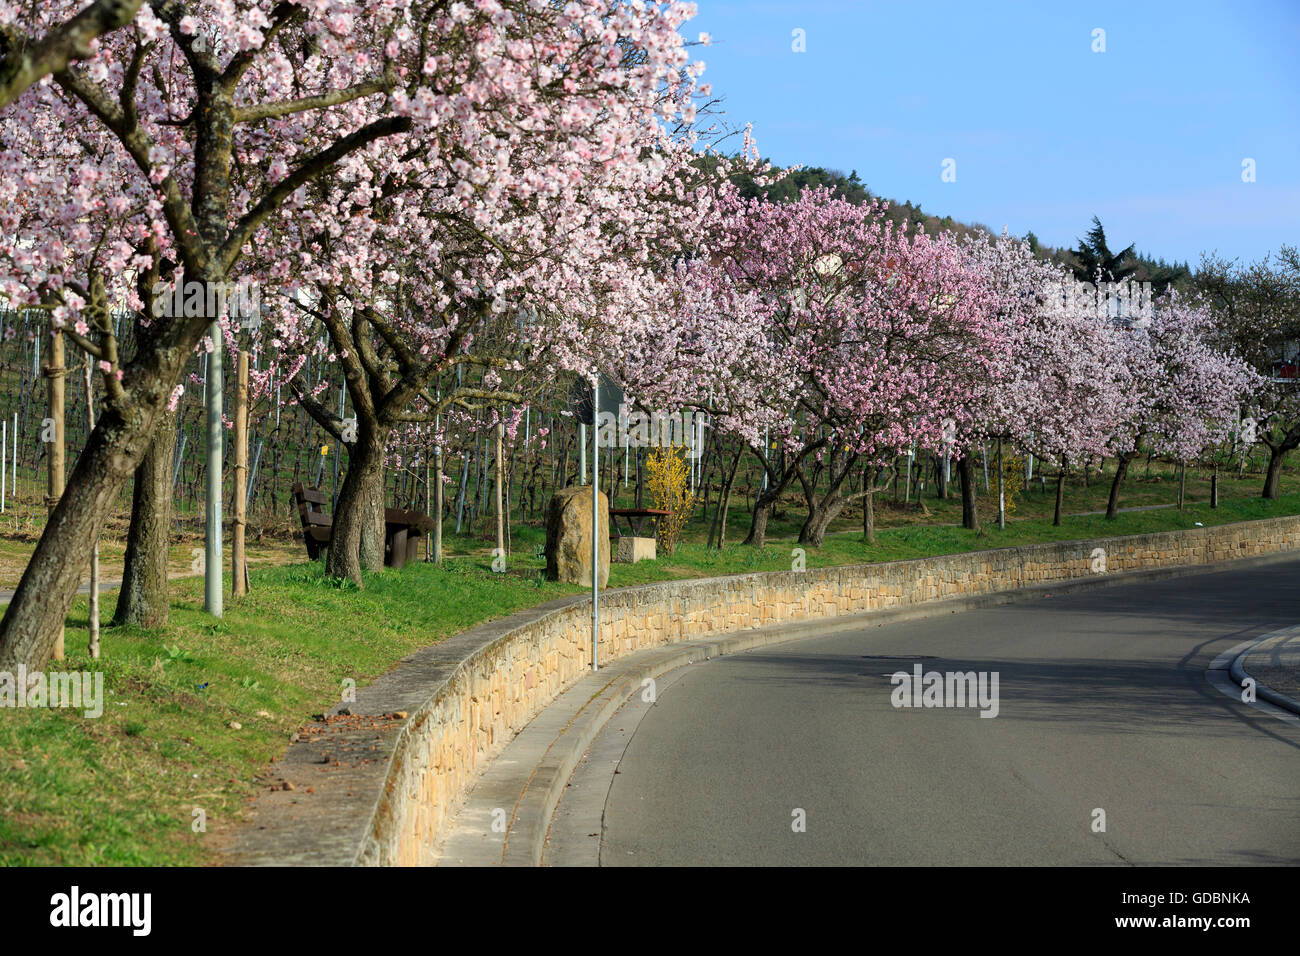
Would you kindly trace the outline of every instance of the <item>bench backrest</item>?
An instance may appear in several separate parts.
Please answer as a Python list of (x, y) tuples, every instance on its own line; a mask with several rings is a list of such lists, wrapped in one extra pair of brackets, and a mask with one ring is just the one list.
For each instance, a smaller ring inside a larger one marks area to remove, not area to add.
[(291, 494), (300, 516), (309, 556), (314, 560), (320, 552), (320, 545), (329, 544), (332, 528), (332, 519), (324, 513), (323, 506), (328, 503), (328, 497), (317, 489), (306, 488), (300, 481), (292, 485)]
[(318, 525), (322, 523), (319, 519), (324, 519), (324, 524), (329, 524), (331, 520), (324, 514), (323, 507), (329, 500), (327, 496), (318, 490), (306, 488), (301, 482), (296, 482), (292, 487), (292, 495), (304, 525), (313, 524)]

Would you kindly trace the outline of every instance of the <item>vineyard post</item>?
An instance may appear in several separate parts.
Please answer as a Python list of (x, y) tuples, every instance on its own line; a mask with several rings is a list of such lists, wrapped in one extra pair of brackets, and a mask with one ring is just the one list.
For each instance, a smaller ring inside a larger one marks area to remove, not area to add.
[(1005, 498), (1003, 460), (1002, 439), (1000, 435), (997, 441), (997, 484), (999, 504), (999, 529), (1005, 529)]
[(206, 374), (207, 414), (206, 428), (207, 460), (205, 514), (205, 608), (209, 614), (219, 618), (223, 615), (222, 550), (223, 540), (222, 515), (223, 385), (222, 362), (223, 334), (219, 321), (213, 321), (209, 329), (213, 350), (207, 355)]
[(235, 454), (234, 469), (234, 511), (232, 553), (232, 596), (240, 596), (247, 594), (248, 588), (246, 555), (245, 551), (248, 468), (248, 393), (249, 371), (248, 352), (241, 349), (238, 354), (237, 363), (234, 429)]
[(496, 507), (496, 541), (497, 555), (503, 559), (505, 555), (505, 517), (503, 511), (503, 483), (504, 473), (503, 450), (503, 424), (499, 419), (496, 428), (496, 466), (495, 485)]

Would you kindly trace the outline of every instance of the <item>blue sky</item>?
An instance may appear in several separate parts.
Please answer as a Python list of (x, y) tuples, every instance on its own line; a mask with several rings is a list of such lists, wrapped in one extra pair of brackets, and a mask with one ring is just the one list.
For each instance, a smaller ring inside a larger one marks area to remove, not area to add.
[[(854, 170), (879, 195), (920, 203), (924, 211), (1022, 234), (1031, 229), (1047, 244), (1072, 246), (1098, 214), (1114, 250), (1135, 241), (1142, 252), (1195, 265), (1203, 249), (1250, 260), (1285, 243), (1300, 244), (1300, 0), (1099, 3), (1011, 2), (698, 0), (699, 14), (683, 32), (709, 31), (714, 45), (695, 49), (732, 125), (753, 122), (760, 152), (776, 162)], [(942, 163), (955, 159), (956, 182), (941, 181)], [(1256, 182), (1242, 182), (1242, 161), (1254, 159)], [(792, 51), (793, 30), (805, 31), (806, 53)], [(1105, 29), (1105, 52), (1092, 52), (1095, 28)]]

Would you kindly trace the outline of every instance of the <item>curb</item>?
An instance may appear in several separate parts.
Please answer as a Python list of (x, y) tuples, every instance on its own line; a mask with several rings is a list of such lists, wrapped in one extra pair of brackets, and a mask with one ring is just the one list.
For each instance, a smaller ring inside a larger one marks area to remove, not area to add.
[[(647, 680), (692, 663), (765, 646), (824, 636), (838, 631), (917, 620), (1117, 585), (1242, 569), (1295, 559), (1294, 551), (1204, 565), (1192, 565), (1115, 573), (1033, 585), (1018, 589), (746, 631), (734, 635), (681, 643), (647, 650), (616, 661), (577, 682), (538, 714), (488, 765), (449, 824), (433, 863), (439, 866), (541, 866), (552, 819), (573, 772), (600, 732)], [(504, 810), (508, 816), (504, 831), (493, 831)]]
[(1300, 636), (1300, 624), (1264, 635), (1251, 643), (1232, 660), (1229, 670), (1232, 680), (1244, 689), (1246, 680), (1253, 681), (1256, 696), (1280, 708), (1300, 716), (1300, 702), (1276, 691), (1252, 677), (1244, 668), (1246, 658), (1266, 642), (1285, 637), (1292, 638)]

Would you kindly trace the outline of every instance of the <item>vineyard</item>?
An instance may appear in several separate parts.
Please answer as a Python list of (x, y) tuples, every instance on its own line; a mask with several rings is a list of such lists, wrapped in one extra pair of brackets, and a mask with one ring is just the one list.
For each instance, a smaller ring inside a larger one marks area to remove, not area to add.
[[(334, 503), (348, 466), (348, 447), (326, 432), (300, 404), (273, 386), (250, 407), (248, 521), (255, 537), (297, 540), (301, 529), (289, 495), (295, 482), (322, 489)], [(0, 532), (32, 539), (44, 525), (48, 443), (41, 438), (48, 411), (38, 331), (44, 312), (0, 312), (0, 409), (6, 437), (5, 515), (0, 518)], [(571, 402), (554, 402), (548, 407), (527, 407), (501, 445), (507, 533), (515, 523), (540, 528), (546, 502), (556, 489), (587, 479), (590, 433), (576, 418)], [(767, 487), (758, 448), (711, 428), (702, 417), (677, 449), (682, 475), (680, 486), (692, 503), (683, 523), (686, 539), (712, 543), (743, 537), (757, 496)], [(449, 543), (472, 550), (491, 541), (495, 517), (493, 490), (497, 466), (494, 415), (484, 411), (443, 449), (443, 522)], [(206, 354), (197, 354), (186, 364), (173, 457), (173, 534), (193, 540), (203, 533), (207, 464), (203, 395), (208, 363)], [(944, 455), (912, 452), (871, 470), (882, 526), (943, 518), (954, 521), (955, 462)], [(437, 446), (414, 441), (394, 443), (385, 477), (385, 499), (391, 507), (432, 513)], [(649, 467), (656, 448), (602, 448), (599, 475), (612, 507), (646, 507), (656, 505), (655, 483)], [(1031, 514), (1043, 514), (1057, 470), (1029, 456), (1005, 457), (1006, 487), (1030, 495)], [(88, 436), (84, 364), (68, 370), (65, 427), (69, 461), (75, 461)], [(1262, 475), (1266, 449), (1256, 445), (1223, 458), (1225, 488), (1244, 494)], [(336, 397), (341, 418), (347, 414), (347, 400), (337, 365), (310, 357), (299, 372), (306, 389)], [(997, 450), (985, 442), (974, 449), (974, 471), (984, 510), (997, 512)], [(131, 485), (121, 487), (108, 523), (109, 537), (123, 537), (131, 508)], [(1147, 455), (1144, 475), (1167, 483), (1178, 480), (1176, 465)], [(836, 469), (819, 461), (811, 471), (809, 488), (817, 495), (832, 480)], [(124, 351), (133, 347), (132, 315), (115, 317)], [(861, 526), (864, 515), (859, 507), (847, 510), (835, 523), (839, 531)], [(860, 492), (870, 472), (860, 467), (845, 480), (848, 493)], [(1196, 467), (1191, 480), (1194, 492), (1204, 497), (1208, 473)], [(1071, 475), (1072, 494), (1089, 489), (1087, 474)], [(222, 473), (230, 473), (233, 452), (227, 427)], [(228, 395), (233, 387), (232, 361), (222, 364)], [(104, 401), (97, 377), (91, 379), (95, 407)], [(798, 509), (800, 495), (790, 488), (784, 504)], [(1134, 504), (1150, 504), (1149, 496), (1135, 490)], [(796, 533), (798, 522), (784, 520), (782, 531)], [(720, 521), (724, 496), (730, 528)], [(250, 365), (257, 371), (262, 359), (255, 350)], [(1094, 493), (1106, 480), (1093, 476)], [(233, 502), (228, 495), (224, 512), (233, 513)]]

